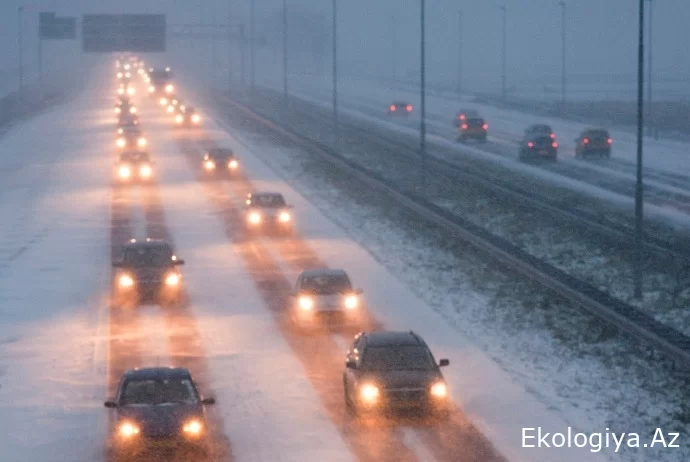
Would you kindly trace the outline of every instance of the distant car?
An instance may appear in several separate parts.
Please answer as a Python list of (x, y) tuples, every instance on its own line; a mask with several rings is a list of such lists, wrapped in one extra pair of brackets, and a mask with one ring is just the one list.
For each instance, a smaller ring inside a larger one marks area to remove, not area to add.
[(487, 141), (488, 129), (488, 125), (483, 118), (476, 118), (473, 117), (464, 119), (458, 127), (458, 134), (457, 141), (463, 142), (472, 139), (483, 143)]
[(405, 332), (380, 331), (357, 334), (347, 353), (343, 377), (345, 405), (348, 411), (357, 414), (377, 413), (382, 411), (413, 408), (442, 417), (446, 416), (450, 408), (448, 388), (440, 368), (449, 365), (448, 359), (441, 359), (437, 364), (431, 351), (423, 339), (413, 331)]
[(461, 124), (469, 118), (475, 118), (473, 119), (481, 118), (480, 114), (476, 110), (472, 109), (464, 109), (466, 110), (461, 110), (457, 112), (454, 121), (454, 125), (456, 128), (461, 126)]
[(393, 102), (388, 108), (387, 115), (396, 115), (407, 116), (412, 112), (413, 108), (411, 104), (404, 102)]
[(117, 178), (122, 182), (134, 182), (149, 181), (153, 176), (153, 164), (148, 153), (137, 151), (126, 151), (119, 155), (116, 165)]
[(576, 145), (575, 150), (576, 157), (585, 157), (595, 155), (601, 157), (610, 158), (611, 154), (611, 149), (613, 141), (608, 131), (603, 129), (589, 129), (583, 131), (575, 141)]
[(520, 143), (518, 156), (521, 161), (532, 159), (546, 159), (554, 161), (557, 159), (558, 144), (555, 135), (549, 126), (543, 125), (536, 125), (530, 127), (526, 130)]
[(130, 125), (134, 125), (139, 123), (139, 119), (137, 114), (132, 114), (128, 112), (124, 112), (126, 113), (122, 113), (118, 114), (118, 123), (117, 121), (118, 126)]
[(161, 304), (179, 304), (182, 299), (182, 276), (177, 266), (184, 264), (184, 260), (179, 259), (174, 253), (171, 245), (164, 241), (148, 239), (141, 241), (133, 239), (125, 245), (122, 260), (112, 264), (117, 270), (115, 284), (116, 299), (123, 304), (130, 302), (137, 304), (150, 301)]
[(138, 110), (136, 106), (130, 102), (128, 101), (120, 101), (116, 104), (115, 109), (115, 113), (118, 115), (123, 113), (136, 114)]
[(363, 319), (361, 297), (362, 289), (354, 289), (347, 273), (340, 269), (313, 269), (302, 272), (297, 280), (289, 309), (292, 322), (299, 327), (317, 327), (325, 325), (346, 326), (361, 326)]
[(190, 106), (182, 106), (176, 116), (175, 120), (177, 125), (186, 127), (193, 126), (197, 126), (201, 123), (201, 118), (195, 108)]
[(247, 195), (246, 201), (244, 209), (245, 213), (245, 228), (251, 232), (256, 231), (273, 231), (281, 233), (288, 233), (292, 231), (292, 226), (293, 218), (290, 212), (291, 206), (287, 204), (282, 194), (273, 192), (260, 192)]
[[(107, 447), (110, 456), (116, 460), (140, 460), (139, 457), (161, 451), (174, 451), (176, 455), (185, 452), (191, 456), (199, 454), (211, 457), (212, 447), (209, 425), (205, 407), (216, 403), (214, 398), (202, 398), (189, 370), (182, 368), (160, 367), (130, 369), (124, 373), (112, 400), (105, 401), (105, 407), (114, 411), (110, 418), (112, 431), (108, 438)], [(159, 459), (157, 454), (154, 460), (173, 460), (168, 458)]]
[(180, 111), (179, 110), (180, 102), (177, 98), (173, 98), (169, 100), (167, 108), (167, 112), (173, 114)]
[(202, 159), (202, 170), (208, 174), (216, 176), (217, 175), (224, 175), (233, 174), (237, 172), (239, 168), (239, 162), (231, 148), (212, 148), (206, 152)]
[(142, 149), (146, 147), (148, 143), (147, 139), (144, 137), (142, 132), (138, 125), (129, 125), (118, 128), (118, 135), (116, 141), (116, 147), (121, 150), (129, 150)]

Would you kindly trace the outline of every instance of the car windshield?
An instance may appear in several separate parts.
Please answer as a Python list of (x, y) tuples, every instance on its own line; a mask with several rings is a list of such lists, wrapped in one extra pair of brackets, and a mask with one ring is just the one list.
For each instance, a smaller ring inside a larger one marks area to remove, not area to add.
[(171, 264), (173, 254), (170, 248), (166, 246), (148, 246), (144, 247), (135, 247), (127, 249), (125, 253), (124, 260), (125, 265), (136, 267), (163, 266)]
[(352, 290), (351, 282), (346, 275), (319, 275), (321, 276), (316, 276), (304, 278), (301, 285), (301, 289), (306, 292), (318, 295), (337, 294), (348, 292)]
[(428, 370), (434, 368), (434, 362), (429, 350), (421, 346), (411, 345), (391, 345), (383, 347), (371, 347), (366, 349), (362, 358), (362, 365), (364, 369), (381, 370)]
[(251, 205), (259, 207), (284, 207), (286, 204), (282, 195), (265, 195), (253, 196), (251, 199)]
[(140, 380), (128, 380), (124, 385), (120, 400), (121, 404), (127, 406), (147, 406), (167, 404), (195, 404), (198, 400), (193, 385), (189, 379), (181, 379)]

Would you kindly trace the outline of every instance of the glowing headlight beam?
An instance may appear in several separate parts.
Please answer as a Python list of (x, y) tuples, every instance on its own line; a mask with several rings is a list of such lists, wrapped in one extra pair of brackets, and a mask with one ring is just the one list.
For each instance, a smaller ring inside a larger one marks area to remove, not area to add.
[(312, 298), (306, 296), (303, 296), (299, 297), (299, 306), (302, 310), (306, 311), (310, 311), (313, 307), (314, 303)]
[(139, 427), (132, 423), (126, 422), (120, 425), (119, 429), (119, 433), (122, 437), (129, 438), (138, 435), (140, 431)]
[(140, 176), (147, 178), (151, 176), (152, 174), (152, 170), (150, 166), (146, 165), (142, 166), (141, 165), (139, 172)]
[(285, 223), (289, 222), (291, 219), (291, 217), (289, 213), (287, 212), (281, 212), (279, 215), (279, 221)]
[(133, 286), (134, 285), (134, 281), (132, 277), (128, 274), (124, 274), (119, 277), (119, 278), (118, 282), (120, 287), (124, 288), (128, 288)]
[(358, 297), (355, 295), (348, 295), (345, 299), (345, 307), (348, 309), (355, 309), (358, 305)]
[(166, 285), (171, 286), (177, 286), (180, 282), (180, 275), (176, 273), (171, 273), (165, 278)]
[(237, 160), (231, 160), (228, 164), (228, 168), (233, 169), (237, 169), (239, 165)]
[(259, 224), (261, 221), (261, 216), (259, 213), (255, 212), (254, 212), (250, 214), (248, 220), (249, 218), (250, 223), (255, 224)]
[(196, 435), (200, 434), (204, 431), (203, 425), (200, 421), (196, 420), (192, 420), (188, 422), (183, 426), (183, 432), (188, 433), (186, 434)]
[(360, 396), (362, 400), (368, 403), (372, 403), (377, 401), (380, 393), (379, 388), (372, 384), (364, 384), (360, 389)]
[(447, 387), (445, 383), (441, 382), (437, 382), (432, 386), (430, 391), (432, 396), (436, 398), (445, 398), (447, 395)]

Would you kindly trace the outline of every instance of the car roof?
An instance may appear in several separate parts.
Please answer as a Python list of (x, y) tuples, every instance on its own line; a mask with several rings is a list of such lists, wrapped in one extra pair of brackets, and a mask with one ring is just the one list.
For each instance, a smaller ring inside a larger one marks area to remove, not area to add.
[(397, 106), (403, 105), (407, 105), (409, 103), (405, 102), (399, 101), (395, 101), (391, 104), (393, 104)]
[(234, 155), (234, 153), (232, 149), (228, 148), (213, 148), (208, 150), (207, 154), (208, 154), (212, 156), (221, 156)]
[(406, 332), (400, 331), (379, 331), (375, 332), (365, 333), (367, 346), (375, 347), (409, 345), (417, 345), (415, 346), (425, 345), (421, 338), (411, 331)]
[(314, 269), (306, 270), (302, 272), (302, 277), (313, 278), (311, 277), (334, 276), (346, 276), (347, 278), (347, 273), (341, 269), (320, 268)]
[(281, 193), (275, 192), (258, 192), (256, 193), (251, 193), (249, 196), (250, 200), (258, 197), (273, 197), (278, 196), (283, 197)]
[(179, 367), (174, 368), (172, 367), (151, 367), (147, 368), (141, 368), (131, 369), (125, 372), (124, 378), (132, 380), (153, 380), (176, 379), (191, 379), (191, 374), (188, 369)]
[(131, 239), (125, 246), (125, 248), (159, 248), (166, 247), (172, 249), (172, 246), (164, 240), (156, 239), (137, 240)]

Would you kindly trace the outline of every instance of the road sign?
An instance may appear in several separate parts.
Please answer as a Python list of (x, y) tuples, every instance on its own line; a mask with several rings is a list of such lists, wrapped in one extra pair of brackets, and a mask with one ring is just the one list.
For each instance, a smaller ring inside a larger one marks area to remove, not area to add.
[(162, 52), (166, 52), (166, 16), (155, 14), (134, 14), (112, 15), (102, 14), (100, 15), (84, 15), (82, 23), (82, 49), (86, 52)]
[(57, 17), (55, 12), (41, 12), (39, 15), (39, 36), (41, 40), (55, 40), (76, 39), (76, 17)]

